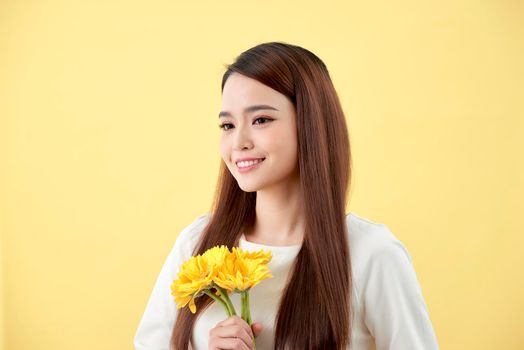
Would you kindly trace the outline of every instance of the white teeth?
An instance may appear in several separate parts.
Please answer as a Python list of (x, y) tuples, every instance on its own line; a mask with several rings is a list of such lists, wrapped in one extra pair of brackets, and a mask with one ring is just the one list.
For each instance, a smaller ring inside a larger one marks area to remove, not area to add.
[(257, 159), (259, 160), (244, 161), (238, 162), (237, 165), (240, 168), (247, 167), (260, 162), (264, 159)]

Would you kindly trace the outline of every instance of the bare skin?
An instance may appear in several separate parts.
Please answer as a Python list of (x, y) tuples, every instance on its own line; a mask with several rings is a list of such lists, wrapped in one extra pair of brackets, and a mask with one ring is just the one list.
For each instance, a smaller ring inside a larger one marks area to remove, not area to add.
[[(251, 232), (245, 232), (246, 239), (252, 242), (277, 246), (293, 245), (302, 243), (305, 226), (305, 218), (302, 206), (302, 194), (300, 189), (298, 163), (297, 117), (294, 105), (286, 96), (255, 80), (234, 72), (226, 82), (223, 90), (220, 123), (224, 126), (220, 143), (220, 151), (222, 158), (241, 189), (247, 192), (257, 192), (255, 225)], [(235, 161), (243, 157), (266, 158), (256, 168), (248, 172), (240, 172)], [(251, 111), (249, 107), (262, 105), (271, 107)]]
[(247, 322), (237, 315), (229, 317), (225, 320), (218, 323), (215, 327), (210, 330), (208, 348), (210, 350), (249, 350), (254, 349), (253, 336), (257, 337), (261, 332), (263, 328), (261, 324), (256, 322), (250, 327)]
[[(219, 115), (222, 132), (220, 143), (221, 157), (243, 191), (248, 192), (256, 192), (256, 219), (252, 230), (243, 232), (247, 241), (274, 246), (284, 246), (300, 244), (303, 240), (305, 223), (299, 177), (298, 158), (297, 120), (295, 106), (286, 96), (255, 80), (234, 72), (226, 82), (223, 89), (221, 111)], [(254, 322), (251, 328), (240, 316), (232, 316), (217, 324), (210, 332), (209, 349), (254, 349), (252, 339), (253, 335), (258, 336), (262, 330), (262, 324)], [(242, 172), (236, 162), (242, 158), (264, 159), (256, 168)]]

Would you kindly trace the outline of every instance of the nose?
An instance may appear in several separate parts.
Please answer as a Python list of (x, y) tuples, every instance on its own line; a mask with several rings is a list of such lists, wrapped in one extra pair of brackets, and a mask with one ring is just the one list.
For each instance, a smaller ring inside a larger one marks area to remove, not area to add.
[(252, 138), (250, 132), (247, 127), (242, 126), (240, 125), (236, 130), (236, 132), (234, 136), (233, 146), (234, 148), (239, 150), (252, 148), (253, 142), (252, 143)]

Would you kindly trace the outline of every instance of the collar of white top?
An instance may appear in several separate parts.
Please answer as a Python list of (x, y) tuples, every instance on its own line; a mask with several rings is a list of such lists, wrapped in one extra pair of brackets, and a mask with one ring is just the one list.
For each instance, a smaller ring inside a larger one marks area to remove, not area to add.
[(244, 233), (242, 233), (240, 238), (240, 242), (242, 242), (242, 246), (249, 248), (253, 248), (253, 250), (265, 249), (273, 251), (292, 252), (298, 252), (303, 244), (294, 245), (280, 246), (274, 246), (251, 242), (246, 240), (245, 237)]

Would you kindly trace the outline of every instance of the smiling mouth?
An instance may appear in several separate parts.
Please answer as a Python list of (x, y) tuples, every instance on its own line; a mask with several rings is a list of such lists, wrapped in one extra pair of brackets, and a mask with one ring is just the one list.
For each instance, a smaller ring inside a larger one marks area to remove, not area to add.
[(265, 160), (265, 158), (260, 158), (258, 161), (249, 165), (245, 166), (242, 167), (237, 164), (236, 165), (237, 169), (242, 172), (242, 171), (251, 169), (257, 166)]

